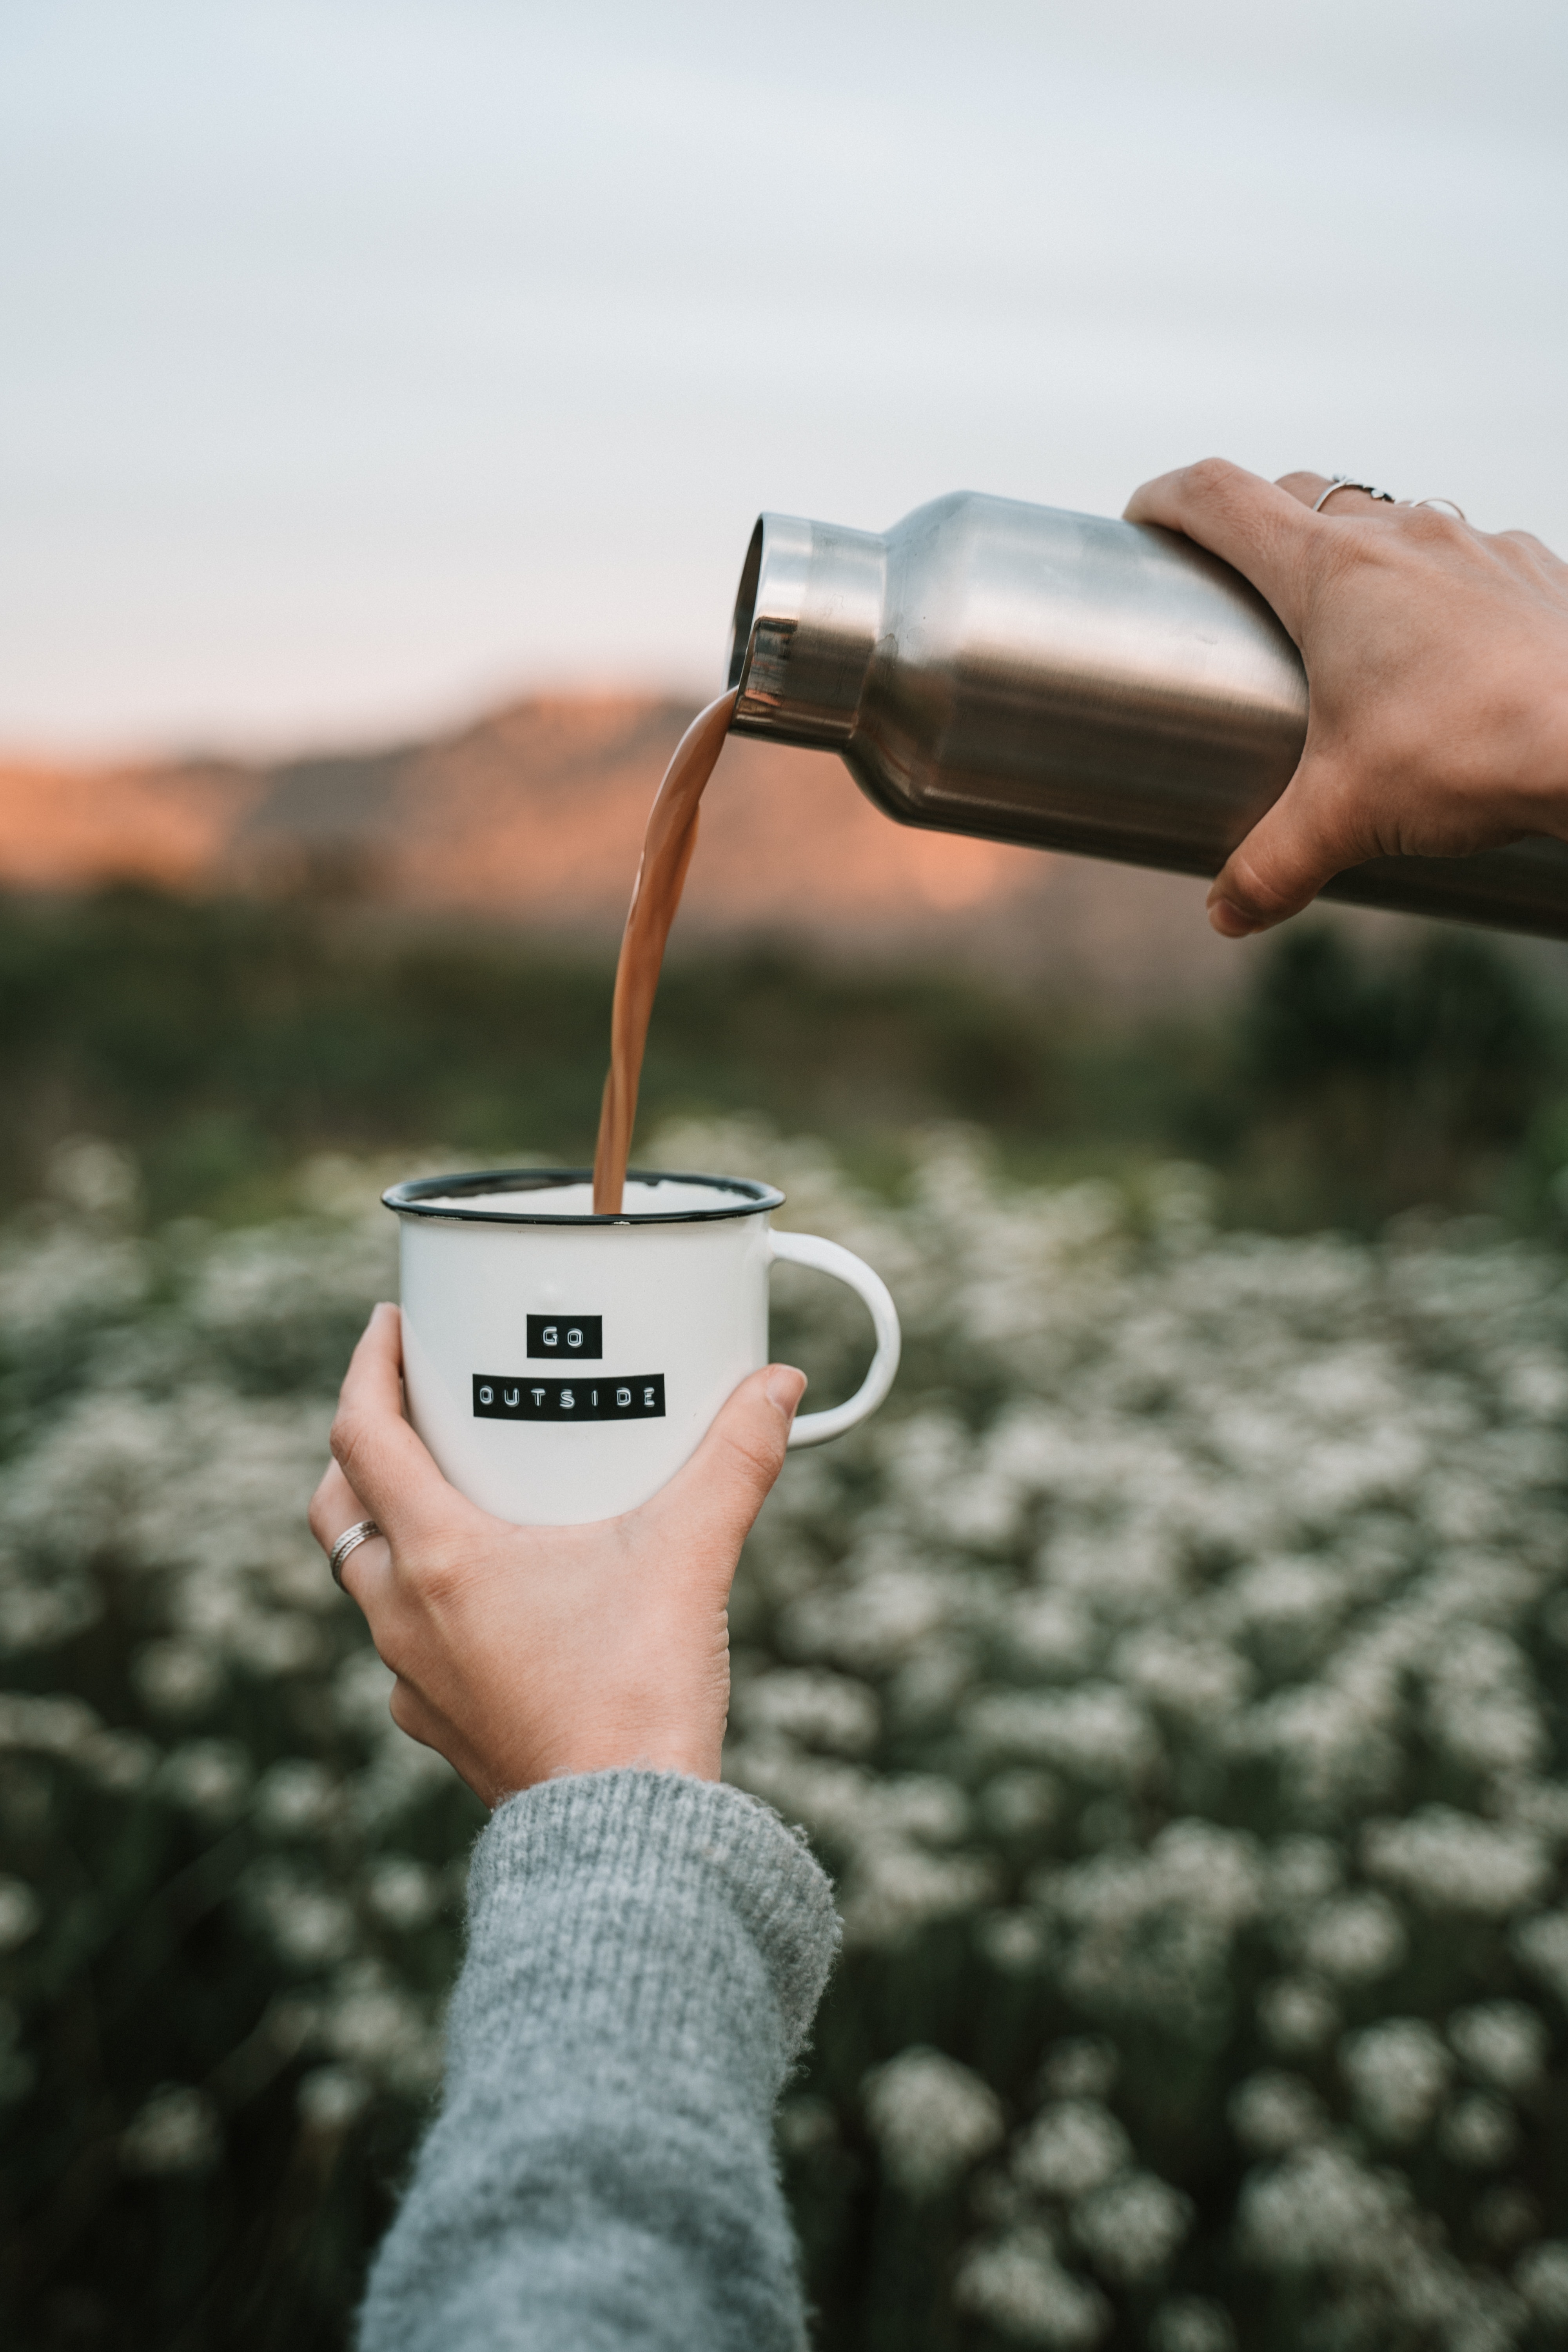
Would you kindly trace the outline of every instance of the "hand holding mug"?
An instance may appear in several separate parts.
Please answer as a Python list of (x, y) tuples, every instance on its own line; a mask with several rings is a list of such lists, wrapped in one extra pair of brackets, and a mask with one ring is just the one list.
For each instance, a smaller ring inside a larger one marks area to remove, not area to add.
[(401, 1312), (380, 1305), (353, 1353), (331, 1435), (333, 1460), (310, 1505), (310, 1528), (327, 1551), (354, 1522), (372, 1517), (382, 1533), (348, 1555), (341, 1581), (366, 1615), (378, 1653), (397, 1677), (390, 1709), (401, 1729), (442, 1753), (487, 1805), (550, 1777), (640, 1764), (717, 1780), (729, 1700), (728, 1596), (742, 1544), (782, 1465), (805, 1375), (784, 1365), (765, 1366), (736, 1389), (684, 1467), (653, 1498), (617, 1517), (573, 1526), (520, 1527), (481, 1509), (449, 1485), (403, 1412)]
[(1290, 784), (1226, 863), (1208, 897), (1211, 923), (1226, 937), (1268, 928), (1304, 908), (1333, 875), (1379, 855), (1466, 856), (1534, 834), (1568, 837), (1568, 567), (1528, 532), (1486, 534), (1436, 507), (1387, 504), (1353, 487), (1330, 491), (1329, 478), (1301, 471), (1272, 483), (1214, 458), (1146, 483), (1128, 504), (1127, 519), (1176, 530), (1238, 569), (1270, 604), (1302, 654), (1311, 694), (1305, 751)]

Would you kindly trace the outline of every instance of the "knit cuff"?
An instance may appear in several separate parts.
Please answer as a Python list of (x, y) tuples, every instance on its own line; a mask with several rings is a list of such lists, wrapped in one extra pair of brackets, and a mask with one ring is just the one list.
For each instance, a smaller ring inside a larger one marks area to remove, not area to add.
[(762, 1802), (731, 1788), (668, 1772), (627, 1769), (560, 1779), (519, 1794), (500, 1807), (477, 1844), (470, 1875), (468, 1978), (507, 1976), (526, 2009), (531, 2039), (562, 2034), (573, 2041), (694, 2053), (730, 2030), (754, 2042), (767, 1994), (777, 2025), (762, 2035), (779, 2071), (793, 2062), (807, 2034), (838, 1944), (830, 1885), (803, 1841)]

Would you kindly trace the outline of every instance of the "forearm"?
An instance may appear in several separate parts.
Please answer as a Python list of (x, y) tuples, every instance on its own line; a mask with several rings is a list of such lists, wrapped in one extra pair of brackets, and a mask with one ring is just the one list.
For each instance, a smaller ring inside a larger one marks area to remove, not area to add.
[(501, 1806), (479, 1843), (471, 1877), (469, 1948), (451, 2008), (446, 2101), (420, 2154), (410, 2192), (374, 2268), (361, 2322), (361, 2352), (447, 2352), (450, 2346), (605, 2352), (633, 2347), (794, 2352), (804, 2333), (793, 2242), (771, 2156), (772, 2108), (816, 2009), (837, 1938), (826, 1882), (802, 1845), (764, 1809), (722, 1786), (631, 1769), (546, 1783)]

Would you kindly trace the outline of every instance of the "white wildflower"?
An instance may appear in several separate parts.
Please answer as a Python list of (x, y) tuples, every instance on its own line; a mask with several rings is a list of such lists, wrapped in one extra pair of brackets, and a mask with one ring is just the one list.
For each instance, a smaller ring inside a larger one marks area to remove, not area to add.
[(8, 1749), (80, 1759), (100, 1729), (100, 1719), (93, 1709), (75, 1698), (0, 1694), (0, 1752)]
[(1151, 2352), (1235, 2352), (1236, 2336), (1230, 2318), (1222, 2305), (1206, 2298), (1184, 2296), (1171, 2298), (1161, 2305), (1151, 2328)]
[(1438, 1744), (1460, 1764), (1486, 1773), (1519, 1773), (1538, 1768), (1551, 1750), (1547, 1727), (1531, 1699), (1529, 1664), (1520, 1646), (1494, 1628), (1473, 1623), (1447, 1624), (1435, 1648), (1428, 1668), (1427, 1715)]
[(1328, 1838), (1301, 1834), (1282, 1839), (1268, 1854), (1269, 1908), (1286, 1923), (1299, 1923), (1301, 1916), (1314, 1909), (1341, 1888), (1345, 1867), (1342, 1851)]
[(1191, 2200), (1152, 2173), (1134, 2170), (1121, 2175), (1073, 2208), (1071, 2233), (1109, 2283), (1124, 2287), (1146, 2285), (1163, 2273), (1191, 2228), (1194, 2210)]
[(1508, 2162), (1517, 2150), (1518, 2132), (1513, 2112), (1503, 2100), (1487, 2093), (1473, 2093), (1454, 2103), (1443, 2118), (1438, 2139), (1443, 2152), (1451, 2161), (1471, 2171), (1495, 2170)]
[(923, 1640), (897, 1667), (887, 1688), (887, 1709), (900, 1735), (936, 1728), (945, 1731), (952, 1722), (962, 1696), (975, 1679), (975, 1662), (970, 1643), (938, 1634)]
[(355, 1921), (352, 1906), (341, 1896), (280, 1860), (255, 1864), (246, 1874), (243, 1889), (247, 1906), (280, 1957), (289, 1967), (310, 1971), (341, 1959), (352, 1949), (355, 1940)]
[(203, 2092), (188, 2086), (165, 2085), (154, 2091), (120, 2137), (121, 2166), (131, 2174), (151, 2177), (192, 2176), (208, 2172), (217, 2161), (222, 2147), (216, 2112)]
[(0, 1875), (0, 1955), (16, 1949), (36, 1933), (42, 1922), (43, 1907), (36, 1893), (22, 1880), (11, 1875)]
[(325, 2137), (336, 2137), (355, 2121), (367, 2104), (371, 2095), (370, 2085), (353, 2070), (336, 2064), (314, 2068), (300, 2080), (296, 2095), (300, 2116), (307, 2130)]
[(60, 1646), (97, 1622), (102, 1614), (102, 1599), (81, 1576), (58, 1570), (47, 1582), (37, 1581), (26, 1568), (7, 1561), (0, 1565), (0, 1654), (15, 1656)]
[(1540, 1839), (1527, 1830), (1482, 1821), (1445, 1805), (1430, 1804), (1402, 1822), (1369, 1822), (1362, 1844), (1366, 1869), (1431, 1908), (1499, 1917), (1530, 1906), (1549, 1882), (1552, 1862)]
[(781, 1670), (750, 1679), (737, 1687), (731, 1712), (735, 1720), (750, 1736), (781, 1735), (843, 1755), (859, 1756), (874, 1746), (879, 1731), (879, 1709), (876, 1694), (864, 1683), (822, 1670)]
[(1568, 1416), (1568, 1370), (1561, 1357), (1536, 1347), (1515, 1349), (1499, 1368), (1500, 1389), (1505, 1405), (1526, 1417), (1551, 1423)]
[(874, 1836), (895, 1835), (933, 1844), (952, 1844), (969, 1830), (971, 1809), (966, 1794), (957, 1784), (937, 1774), (889, 1775), (877, 1784), (869, 1799), (868, 1819)]
[(51, 1232), (0, 1246), (0, 1328), (5, 1331), (8, 1353), (26, 1361), (58, 1353), (80, 1333), (99, 1328), (128, 1314), (142, 1303), (152, 1277), (148, 1252), (136, 1242), (90, 1232), (75, 1223), (63, 1223)]
[(142, 1177), (132, 1153), (103, 1139), (86, 1135), (70, 1135), (57, 1142), (48, 1155), (46, 1171), (47, 1188), (53, 1197), (86, 1218), (118, 1221), (134, 1214), (140, 1197)]
[(787, 2157), (797, 2158), (806, 2158), (837, 2145), (839, 2135), (837, 2116), (828, 2102), (807, 2094), (784, 2100), (778, 2109), (775, 2121), (775, 2134), (779, 2147)]
[(1152, 2018), (1183, 2035), (1205, 2035), (1222, 2017), (1228, 1999), (1228, 1963), (1234, 1937), (1262, 1906), (1265, 1883), (1254, 1841), (1243, 1834), (1194, 1820), (1170, 1824), (1145, 1853), (1111, 1851), (1037, 1878), (1037, 1897), (1058, 1915), (1069, 1935), (1061, 1978), (1075, 1998), (1092, 2012)]
[(1012, 1599), (1005, 1614), (1005, 1640), (1009, 1655), (1018, 1667), (1040, 1675), (1074, 1676), (1083, 1672), (1090, 1663), (1096, 1648), (1096, 1630), (1090, 1612), (1068, 1596), (1050, 1591), (1028, 1590)]
[(94, 1734), (84, 1745), (80, 1760), (89, 1778), (103, 1790), (123, 1794), (141, 1787), (153, 1776), (158, 1762), (159, 1751), (152, 1741), (136, 1733), (105, 1730)]
[(1000, 2143), (1005, 2129), (1000, 2102), (981, 2077), (938, 2051), (916, 2046), (868, 2074), (861, 2088), (868, 2122), (889, 2177), (908, 2197), (921, 2200), (945, 2193), (973, 2164)]
[(828, 1657), (861, 1672), (885, 1670), (895, 1664), (952, 1615), (957, 1600), (947, 1579), (915, 1568), (888, 1567), (859, 1576), (842, 1590), (805, 1594), (784, 1612), (781, 1633), (784, 1646), (797, 1655)]
[(1432, 2028), (1420, 2020), (1396, 2019), (1377, 2023), (1345, 2040), (1339, 2052), (1340, 2067), (1349, 2083), (1360, 2114), (1375, 2137), (1399, 2145), (1418, 2137), (1435, 2116), (1446, 2094), (1452, 2066), (1450, 2055)]
[(138, 1694), (154, 1713), (174, 1718), (203, 1713), (217, 1696), (225, 1679), (222, 1660), (210, 1649), (188, 1641), (164, 1640), (145, 1643), (132, 1660), (132, 1678)]
[(363, 2074), (399, 2090), (419, 2094), (433, 2088), (440, 2078), (441, 2047), (424, 2004), (415, 1995), (392, 1981), (374, 1961), (361, 1961), (345, 1969), (338, 1979), (322, 2025), (322, 2038), (332, 2055)]
[(964, 1712), (964, 1729), (982, 1750), (1037, 1759), (1093, 1783), (1123, 1784), (1139, 1780), (1158, 1751), (1149, 1721), (1124, 1691), (1110, 1684), (1095, 1684), (1067, 1692), (995, 1693), (975, 1699)]
[(1274, 1671), (1294, 1669), (1320, 1654), (1351, 1598), (1346, 1578), (1332, 1560), (1317, 1555), (1268, 1560), (1241, 1574), (1226, 1589), (1226, 1614), (1240, 1636), (1254, 1644), (1266, 1666)]
[(1021, 2182), (1041, 2195), (1074, 2201), (1103, 2185), (1127, 2166), (1132, 2148), (1122, 2126), (1105, 2105), (1090, 2098), (1061, 2098), (1046, 2106), (1020, 2137), (1013, 2156), (1013, 2172)]
[(1054, 1537), (1038, 1564), (1039, 1571), (1058, 1590), (1094, 1608), (1098, 1615), (1112, 1622), (1137, 1622), (1173, 1604), (1181, 1594), (1185, 1580), (1175, 1528), (1155, 1521), (1101, 1529), (1085, 1528)]
[(905, 1840), (874, 1838), (857, 1847), (842, 1889), (841, 1908), (847, 1942), (864, 1946), (891, 1944), (929, 1921), (972, 1912), (993, 1894), (996, 1874), (988, 1859), (971, 1854), (936, 1855)]
[(1368, 2170), (1345, 2150), (1330, 2144), (1296, 2149), (1278, 2166), (1250, 2173), (1244, 2181), (1237, 2216), (1238, 2242), (1248, 2258), (1264, 2269), (1287, 2273), (1317, 2269), (1342, 2275), (1379, 2271), (1400, 2231), (1409, 2202), (1406, 2190), (1391, 2176)]
[(167, 1754), (154, 1777), (157, 1790), (168, 1801), (211, 1822), (221, 1822), (240, 1811), (252, 1776), (249, 1754), (237, 1741), (205, 1739), (186, 1741)]
[(1264, 2034), (1276, 2050), (1289, 2055), (1312, 2053), (1333, 2036), (1340, 2024), (1339, 2011), (1323, 1988), (1310, 1979), (1280, 1978), (1263, 1987), (1258, 1998), (1258, 2020)]
[(1520, 2260), (1513, 2273), (1514, 2282), (1535, 2317), (1555, 2336), (1568, 2332), (1568, 2240), (1558, 2239), (1544, 2242), (1530, 2249)]
[(1499, 1999), (1455, 2012), (1447, 2023), (1448, 2041), (1468, 2070), (1480, 2081), (1504, 2092), (1520, 2092), (1539, 2079), (1548, 2053), (1549, 2036), (1543, 2021), (1520, 2001)]
[(1516, 1924), (1510, 1938), (1522, 1964), (1555, 1991), (1562, 2001), (1568, 2002), (1568, 1909), (1563, 1909)]
[(1352, 1894), (1327, 1905), (1310, 1919), (1300, 1942), (1304, 1958), (1324, 1975), (1349, 1984), (1368, 1982), (1388, 1973), (1401, 1962), (1406, 1950), (1405, 1932), (1398, 1913), (1384, 1896), (1371, 1892)]
[(1033, 1974), (1044, 1968), (1051, 1942), (1048, 1926), (1037, 1913), (1022, 1909), (994, 1911), (981, 1916), (976, 1931), (979, 1947), (994, 1966), (1006, 1974), (1023, 1976)]
[[(1446, 2352), (1513, 2352), (1528, 2326), (1528, 2313), (1520, 2297), (1500, 2280), (1466, 2273), (1455, 2261), (1436, 2262), (1428, 2260), (1432, 2284), (1427, 2292), (1394, 2295), (1395, 2307), (1419, 2322), (1437, 2323)], [(1409, 2262), (1405, 2276), (1419, 2275), (1419, 2257)]]
[(1111, 2311), (1100, 2294), (1063, 2267), (1047, 2235), (1037, 2228), (1023, 2228), (969, 2249), (961, 2260), (954, 2286), (954, 2303), (1008, 2337), (1024, 2344), (1047, 2347), (1047, 2352), (1090, 2352), (1111, 2325)]
[(1304, 2079), (1287, 2073), (1266, 2069), (1244, 2080), (1231, 2095), (1227, 2111), (1233, 2130), (1245, 2147), (1255, 2156), (1277, 2156), (1323, 2135), (1326, 2120), (1321, 2101)]
[(1212, 1739), (1221, 1738), (1249, 1688), (1252, 1673), (1246, 1661), (1226, 1644), (1184, 1639), (1163, 1628), (1150, 1627), (1122, 1640), (1114, 1660), (1118, 1672), (1150, 1706), (1189, 1722), (1193, 1733)]
[(993, 1831), (1005, 1837), (1027, 1835), (1048, 1828), (1060, 1811), (1062, 1791), (1059, 1783), (1047, 1774), (1022, 1768), (1001, 1772), (987, 1782), (980, 1793), (979, 1809), (982, 1818)]
[(1064, 2100), (1100, 2101), (1110, 2095), (1120, 2069), (1120, 2058), (1115, 2043), (1099, 2035), (1074, 2035), (1054, 2043), (1048, 2053), (1041, 2071), (1041, 2086), (1050, 2096)]
[(1342, 1677), (1289, 1686), (1244, 1713), (1236, 1723), (1231, 1740), (1237, 1752), (1273, 1759), (1279, 1767), (1283, 1801), (1309, 1814), (1330, 1813), (1379, 1797), (1396, 1779), (1400, 1762), (1396, 1708), (1386, 1692), (1359, 1688)]
[(256, 1610), (248, 1615), (236, 1650), (240, 1660), (252, 1675), (283, 1677), (298, 1675), (312, 1665), (321, 1653), (321, 1631), (310, 1618), (296, 1612)]
[(408, 1932), (425, 1925), (440, 1906), (440, 1885), (434, 1873), (410, 1857), (392, 1854), (374, 1864), (368, 1876), (366, 1891), (368, 1905), (376, 1917), (393, 1928)]
[(333, 1814), (337, 1792), (330, 1774), (319, 1764), (308, 1759), (289, 1758), (272, 1765), (258, 1784), (252, 1802), (252, 1818), (264, 1835), (290, 1840), (318, 1836)]

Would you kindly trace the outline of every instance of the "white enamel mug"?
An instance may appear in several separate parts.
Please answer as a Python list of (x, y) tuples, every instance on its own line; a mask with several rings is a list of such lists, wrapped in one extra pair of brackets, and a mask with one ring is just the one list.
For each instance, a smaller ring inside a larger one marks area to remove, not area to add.
[(873, 1317), (877, 1352), (860, 1389), (842, 1405), (796, 1416), (789, 1445), (816, 1444), (852, 1428), (883, 1401), (897, 1371), (901, 1342), (896, 1309), (883, 1281), (854, 1254), (823, 1238), (771, 1231), (770, 1217), (784, 1196), (766, 1184), (726, 1177), (631, 1171), (618, 1216), (594, 1214), (590, 1171), (523, 1169), (404, 1181), (382, 1196), (400, 1218), (405, 1389), (411, 1421), (448, 1480), (480, 1507), (518, 1524), (566, 1525), (611, 1517), (647, 1500), (689, 1457), (730, 1394), (768, 1360), (768, 1276), (771, 1264), (785, 1259), (835, 1276), (858, 1293)]

